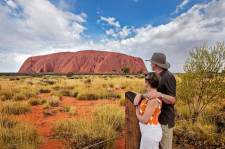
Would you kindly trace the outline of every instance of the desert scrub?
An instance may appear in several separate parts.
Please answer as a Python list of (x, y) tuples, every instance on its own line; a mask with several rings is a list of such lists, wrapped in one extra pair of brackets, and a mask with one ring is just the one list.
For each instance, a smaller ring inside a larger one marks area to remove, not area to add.
[(63, 96), (60, 92), (56, 92), (54, 91), (49, 95), (54, 96), (60, 97), (58, 98), (61, 100)]
[(29, 149), (35, 149), (42, 141), (42, 140), (38, 133), (37, 129), (32, 126), (26, 125), (21, 123), (14, 119), (12, 118), (14, 117), (4, 116), (0, 115), (0, 144), (1, 148), (6, 149)]
[(190, 148), (194, 146), (198, 146), (200, 148), (225, 148), (224, 143), (225, 131), (224, 127), (219, 128), (219, 126), (223, 125), (223, 127), (225, 123), (225, 119), (223, 115), (218, 115), (220, 116), (216, 116), (209, 118), (200, 119), (193, 125), (194, 124), (190, 121), (186, 121), (181, 123), (176, 124), (174, 128), (174, 142), (177, 144), (182, 144), (182, 146), (186, 148)]
[[(83, 148), (87, 146), (113, 137), (117, 134), (111, 126), (104, 123), (97, 122), (90, 122), (89, 120), (83, 119), (78, 119), (76, 120), (68, 120), (62, 121), (57, 124), (55, 128), (56, 136), (58, 136), (58, 138), (65, 139), (65, 137), (69, 145), (69, 148), (73, 148), (75, 149), (79, 148)], [(104, 143), (98, 145), (93, 148), (102, 148), (113, 149), (115, 146), (115, 140), (111, 140)]]
[(113, 91), (101, 91), (97, 94), (99, 94), (99, 99), (112, 99), (121, 98), (121, 93), (120, 93)]
[(30, 111), (30, 105), (26, 103), (16, 102), (10, 102), (2, 104), (2, 106), (0, 108), (1, 112), (9, 114), (24, 114)]
[(69, 112), (71, 107), (70, 105), (67, 105), (63, 107), (61, 111), (64, 112)]
[(39, 92), (42, 93), (50, 93), (52, 91), (49, 89), (40, 89)]
[(76, 113), (76, 107), (75, 106), (71, 106), (69, 110), (70, 115), (74, 116)]
[(43, 102), (39, 99), (37, 98), (33, 98), (29, 100), (28, 103), (33, 106), (36, 105), (41, 105), (42, 103)]
[(48, 103), (45, 103), (42, 108), (45, 109), (50, 109), (51, 107), (52, 106)]
[(113, 105), (105, 105), (101, 106), (98, 106), (94, 111), (95, 121), (99, 123), (102, 123), (110, 125), (117, 131), (122, 131), (120, 130), (124, 129), (125, 119), (125, 113), (118, 108), (120, 107)]
[(26, 96), (22, 94), (16, 94), (13, 96), (13, 100), (16, 101), (20, 101), (26, 99)]
[(92, 91), (84, 91), (80, 93), (79, 93), (77, 97), (77, 99), (82, 100), (97, 100), (99, 97), (98, 93), (95, 91), (96, 92)]
[(47, 102), (48, 104), (49, 102), (49, 105), (53, 106), (51, 107), (55, 107), (59, 106), (60, 101), (59, 97), (55, 96), (51, 96), (51, 98), (50, 96)]
[(13, 92), (1, 91), (0, 96), (0, 100), (3, 101), (13, 99), (11, 98), (15, 95), (14, 94)]
[(0, 127), (4, 127), (11, 128), (18, 124), (18, 120), (9, 115), (8, 115), (1, 113), (0, 116)]
[(125, 106), (125, 96), (122, 96), (121, 100), (120, 98), (120, 104), (121, 106)]

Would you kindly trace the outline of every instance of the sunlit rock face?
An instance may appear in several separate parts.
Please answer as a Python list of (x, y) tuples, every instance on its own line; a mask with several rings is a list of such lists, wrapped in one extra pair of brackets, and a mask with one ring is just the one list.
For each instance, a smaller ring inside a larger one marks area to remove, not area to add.
[(57, 72), (61, 73), (76, 72), (99, 73), (120, 73), (122, 67), (129, 67), (131, 73), (136, 72), (142, 69), (145, 73), (147, 70), (143, 61), (141, 58), (131, 56), (120, 53), (101, 51), (87, 50), (85, 51), (56, 53), (47, 55), (30, 57), (25, 61), (19, 70), (19, 72), (37, 72), (35, 73), (44, 72)]

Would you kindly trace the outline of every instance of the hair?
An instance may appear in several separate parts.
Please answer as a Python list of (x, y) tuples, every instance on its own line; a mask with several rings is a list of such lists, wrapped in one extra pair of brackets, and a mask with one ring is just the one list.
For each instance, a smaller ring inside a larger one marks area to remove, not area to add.
[(159, 74), (158, 74), (154, 72), (149, 72), (151, 73), (146, 73), (145, 76), (145, 81), (147, 81), (150, 85), (151, 88), (158, 88), (161, 78), (160, 78)]

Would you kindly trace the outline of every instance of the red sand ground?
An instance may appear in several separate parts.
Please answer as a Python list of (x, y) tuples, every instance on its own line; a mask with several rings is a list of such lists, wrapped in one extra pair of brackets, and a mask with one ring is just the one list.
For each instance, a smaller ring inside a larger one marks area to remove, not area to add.
[[(61, 103), (59, 107), (54, 107), (50, 110), (44, 109), (42, 109), (42, 105), (32, 106), (31, 108), (31, 112), (25, 115), (20, 115), (16, 116), (17, 118), (25, 123), (32, 125), (34, 125), (38, 130), (40, 134), (43, 138), (44, 139), (44, 143), (37, 148), (40, 149), (62, 149), (66, 148), (66, 144), (65, 140), (59, 140), (55, 138), (53, 128), (56, 123), (62, 120), (69, 119), (74, 119), (83, 117), (88, 118), (86, 117), (92, 118), (92, 113), (95, 108), (97, 105), (106, 104), (118, 104), (119, 100), (112, 101), (112, 100), (91, 100), (86, 101), (82, 100), (77, 100), (76, 98), (70, 97), (63, 97)], [(75, 116), (71, 116), (68, 112), (60, 112), (60, 110), (66, 105), (75, 106), (76, 108), (76, 114)], [(124, 149), (125, 147), (125, 137), (121, 137), (116, 140), (116, 148), (119, 149)], [(52, 113), (54, 114), (46, 117), (44, 116), (44, 112)], [(47, 99), (50, 95), (51, 94), (47, 93), (42, 95)], [(125, 108), (123, 107), (119, 107), (123, 110), (125, 110)]]

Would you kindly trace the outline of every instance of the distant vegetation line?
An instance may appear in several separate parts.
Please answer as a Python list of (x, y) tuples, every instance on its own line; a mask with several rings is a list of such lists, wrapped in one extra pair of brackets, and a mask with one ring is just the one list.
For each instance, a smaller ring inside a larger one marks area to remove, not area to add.
[[(60, 75), (58, 76), (68, 75), (68, 73), (61, 73), (53, 72), (37, 73), (26, 72), (22, 73), (17, 73), (11, 72), (13, 73), (9, 72), (11, 73), (7, 72), (2, 72), (1, 71), (0, 76), (35, 76), (50, 75)], [(123, 73), (87, 73), (75, 72), (71, 75), (137, 75), (137, 73), (125, 73), (127, 74)], [(184, 74), (182, 73), (172, 73), (176, 75), (179, 74)]]

